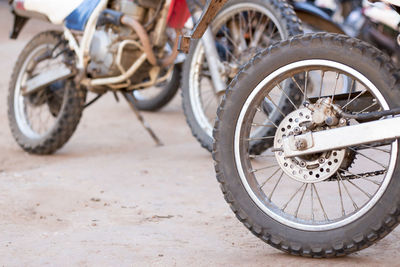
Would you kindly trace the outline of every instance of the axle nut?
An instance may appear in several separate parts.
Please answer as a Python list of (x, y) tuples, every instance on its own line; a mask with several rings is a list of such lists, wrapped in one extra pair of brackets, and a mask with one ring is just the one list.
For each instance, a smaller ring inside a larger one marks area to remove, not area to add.
[(296, 149), (299, 150), (305, 150), (307, 147), (307, 143), (306, 139), (304, 139), (300, 138), (302, 139), (297, 139), (295, 142)]

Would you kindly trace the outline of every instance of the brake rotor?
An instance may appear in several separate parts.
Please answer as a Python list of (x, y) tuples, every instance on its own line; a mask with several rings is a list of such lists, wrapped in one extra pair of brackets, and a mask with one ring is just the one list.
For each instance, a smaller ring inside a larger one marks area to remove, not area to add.
[[(325, 180), (335, 174), (341, 166), (346, 157), (346, 149), (341, 149), (339, 150), (335, 150), (319, 153), (289, 158), (284, 157), (284, 153), (280, 151), (275, 152), (276, 159), (282, 170), (290, 177), (298, 181), (306, 183), (313, 183)], [(305, 107), (292, 112), (285, 117), (279, 125), (274, 138), (274, 148), (282, 148), (282, 142), (283, 138), (292, 135), (296, 135), (305, 133), (304, 123), (311, 121), (311, 111)]]

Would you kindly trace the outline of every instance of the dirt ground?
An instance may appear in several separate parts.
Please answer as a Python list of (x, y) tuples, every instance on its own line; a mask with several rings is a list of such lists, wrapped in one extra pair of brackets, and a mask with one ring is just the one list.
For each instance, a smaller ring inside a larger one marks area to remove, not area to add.
[(16, 144), (11, 136), (7, 122), (6, 99), (10, 74), (17, 56), (26, 42), (35, 34), (48, 26), (44, 23), (30, 22), (17, 41), (8, 40), (8, 33), (11, 26), (11, 16), (4, 2), (0, 2), (0, 129), (0, 266), (179, 266), (286, 266), (299, 265), (303, 266), (326, 265), (350, 266), (354, 265), (371, 266), (385, 265), (392, 266), (400, 264), (400, 228), (375, 245), (363, 251), (344, 258), (325, 260), (306, 259), (287, 255), (265, 244), (254, 236), (236, 219), (223, 198), (214, 175), (213, 164), (210, 154), (201, 148), (192, 136), (183, 116), (178, 95), (171, 104), (157, 113), (144, 113), (145, 117), (165, 143), (164, 147), (156, 147), (135, 118), (126, 103), (116, 103), (112, 95), (108, 95), (86, 110), (77, 131), (65, 147), (52, 156), (34, 156), (24, 153)]

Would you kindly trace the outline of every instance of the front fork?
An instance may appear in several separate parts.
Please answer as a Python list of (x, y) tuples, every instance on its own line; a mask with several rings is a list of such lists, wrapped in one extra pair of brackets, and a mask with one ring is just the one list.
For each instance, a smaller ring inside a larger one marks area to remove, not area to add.
[[(217, 51), (216, 47), (213, 33), (210, 27), (208, 26), (201, 39), (204, 48), (205, 56), (207, 61), (211, 76), (213, 85), (215, 90), (217, 94), (226, 90), (226, 85), (223, 79), (221, 74), (224, 67), (219, 59), (218, 51)], [(201, 15), (200, 13), (195, 13), (194, 16), (197, 21)]]
[(193, 30), (189, 36), (182, 36), (180, 37), (178, 50), (185, 53), (189, 53), (190, 45), (192, 39), (201, 39), (203, 45), (206, 58), (211, 74), (213, 85), (217, 94), (218, 93), (225, 91), (226, 85), (222, 78), (221, 71), (223, 68), (223, 66), (219, 59), (219, 56), (216, 47), (215, 43), (214, 36), (209, 26), (211, 22), (216, 15), (227, 1), (228, 0), (208, 0), (202, 13), (198, 12), (194, 14), (194, 16), (197, 22)]

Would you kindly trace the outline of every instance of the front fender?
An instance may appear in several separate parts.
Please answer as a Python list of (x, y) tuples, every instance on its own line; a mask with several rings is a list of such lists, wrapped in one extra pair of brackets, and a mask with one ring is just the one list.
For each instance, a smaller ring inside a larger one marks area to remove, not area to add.
[(307, 2), (293, 2), (293, 7), (297, 15), (302, 21), (304, 23), (314, 26), (319, 29), (323, 31), (337, 33), (341, 34), (345, 34), (345, 32), (341, 26), (333, 21), (331, 17), (326, 12), (312, 4)]

